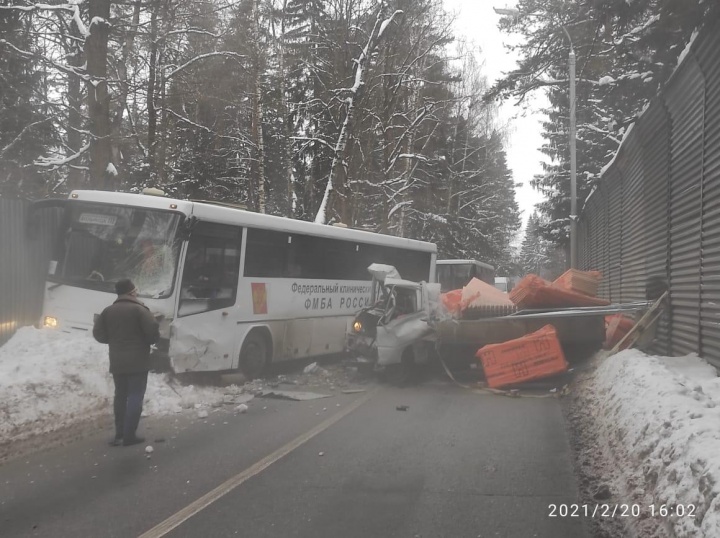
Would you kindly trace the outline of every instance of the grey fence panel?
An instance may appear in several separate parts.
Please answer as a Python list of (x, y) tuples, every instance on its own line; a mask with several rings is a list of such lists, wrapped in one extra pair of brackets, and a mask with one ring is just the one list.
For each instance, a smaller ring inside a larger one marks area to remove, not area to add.
[(598, 209), (597, 214), (597, 230), (595, 243), (597, 249), (592, 269), (600, 271), (603, 276), (599, 289), (599, 295), (605, 298), (609, 298), (610, 294), (609, 279), (609, 253), (608, 230), (608, 190), (605, 184), (599, 186), (597, 194)]
[(591, 216), (594, 236), (593, 247), (592, 262), (589, 269), (597, 270), (601, 272), (603, 277), (598, 290), (598, 295), (606, 299), (610, 299), (609, 261), (608, 228), (607, 224), (608, 208), (608, 195), (607, 188), (605, 183), (601, 183), (598, 187), (594, 195), (594, 210)]
[(702, 194), (702, 211), (703, 215), (702, 234), (702, 262), (700, 322), (701, 355), (720, 366), (720, 61), (717, 56), (720, 49), (720, 33), (714, 33), (707, 36), (705, 41), (698, 44), (697, 60), (706, 80), (705, 96), (703, 173)]
[[(602, 271), (600, 264), (602, 258), (603, 240), (601, 224), (602, 211), (604, 208), (603, 194), (599, 189), (594, 193), (595, 199), (593, 202), (593, 209), (590, 213), (588, 221), (589, 232), (591, 235), (591, 240), (589, 257), (587, 269)], [(598, 293), (603, 294), (603, 281), (601, 281)]]
[(691, 56), (684, 62), (667, 88), (666, 102), (672, 118), (670, 178), (670, 258), (669, 262), (670, 276), (671, 340), (671, 350), (674, 355), (698, 351), (699, 345), (701, 242), (701, 227), (702, 209), (701, 200), (703, 141), (704, 78), (697, 64)]
[(608, 231), (608, 265), (606, 275), (609, 287), (609, 299), (614, 302), (622, 301), (621, 293), (622, 273), (622, 216), (623, 179), (617, 168), (615, 167), (607, 172), (608, 201), (607, 227)]
[(623, 158), (618, 160), (618, 167), (621, 171), (623, 180), (622, 215), (622, 265), (621, 298), (623, 302), (642, 300), (645, 294), (644, 290), (646, 281), (645, 268), (646, 245), (645, 240), (645, 201), (643, 189), (644, 177), (642, 155), (638, 137), (631, 137), (623, 150)]
[(0, 345), (8, 340), (17, 328), (37, 323), (41, 315), (44, 287), (50, 255), (52, 237), (58, 223), (58, 213), (51, 211), (40, 211), (34, 218), (33, 234), (29, 234), (26, 225), (27, 214), (29, 203), (23, 200), (0, 198), (0, 299)]
[[(645, 173), (643, 187), (645, 203), (645, 271), (648, 278), (656, 277), (668, 281), (668, 251), (669, 239), (668, 222), (669, 200), (668, 196), (670, 157), (670, 120), (668, 112), (662, 101), (656, 101), (646, 110), (638, 124), (636, 134), (641, 141), (641, 151)], [(651, 350), (657, 354), (669, 355), (670, 339), (669, 314), (665, 313), (661, 318)]]
[(587, 265), (587, 258), (589, 251), (589, 242), (590, 238), (587, 232), (587, 223), (585, 219), (579, 219), (578, 222), (578, 268), (584, 269)]
[(592, 268), (595, 256), (597, 239), (597, 228), (596, 224), (597, 216), (597, 199), (598, 193), (596, 192), (586, 201), (585, 209), (581, 213), (580, 222), (582, 233), (582, 239), (583, 249), (580, 267), (586, 271)]

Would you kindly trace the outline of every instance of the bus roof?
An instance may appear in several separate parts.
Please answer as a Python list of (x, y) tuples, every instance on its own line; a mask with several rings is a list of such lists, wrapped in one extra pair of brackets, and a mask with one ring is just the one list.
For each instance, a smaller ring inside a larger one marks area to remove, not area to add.
[(490, 269), (494, 270), (494, 267), (486, 263), (475, 260), (453, 259), (448, 259), (446, 260), (437, 260), (436, 264), (439, 265), (467, 265), (467, 264), (479, 266)]
[(153, 209), (172, 210), (181, 212), (186, 215), (218, 222), (257, 228), (268, 229), (290, 233), (325, 237), (370, 244), (385, 245), (433, 253), (438, 251), (434, 243), (387, 235), (349, 228), (339, 227), (252, 212), (240, 209), (214, 205), (210, 203), (195, 202), (151, 195), (103, 191), (75, 190), (69, 196), (73, 200), (141, 207)]

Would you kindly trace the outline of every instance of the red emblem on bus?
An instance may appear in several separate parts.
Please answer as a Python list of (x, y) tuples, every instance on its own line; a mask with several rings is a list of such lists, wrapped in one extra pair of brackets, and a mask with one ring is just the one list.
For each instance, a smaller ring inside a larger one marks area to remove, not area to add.
[(251, 283), (253, 307), (253, 314), (268, 314), (267, 305), (267, 298), (266, 283)]

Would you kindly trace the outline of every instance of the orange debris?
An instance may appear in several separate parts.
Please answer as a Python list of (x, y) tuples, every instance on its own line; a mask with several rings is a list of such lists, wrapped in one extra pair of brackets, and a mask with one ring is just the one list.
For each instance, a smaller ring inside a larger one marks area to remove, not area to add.
[(497, 388), (547, 377), (567, 371), (568, 365), (561, 347), (555, 328), (551, 325), (546, 325), (538, 331), (504, 343), (487, 345), (477, 351), (476, 356), (481, 360), (486, 378), (490, 388)]

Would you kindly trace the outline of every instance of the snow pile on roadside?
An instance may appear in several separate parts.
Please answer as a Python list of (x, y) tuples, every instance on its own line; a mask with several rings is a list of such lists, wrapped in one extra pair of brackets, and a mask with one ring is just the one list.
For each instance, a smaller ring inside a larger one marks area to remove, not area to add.
[[(24, 439), (39, 434), (53, 431), (112, 412), (113, 382), (108, 370), (107, 346), (95, 342), (88, 334), (68, 334), (50, 330), (42, 330), (26, 327), (18, 330), (11, 340), (0, 348), (0, 444)], [(145, 401), (144, 414), (153, 415), (174, 413), (190, 407), (198, 408), (216, 405), (222, 402), (228, 390), (211, 387), (182, 386), (173, 382), (164, 374), (150, 374)]]
[(616, 484), (620, 490), (630, 487), (635, 489), (627, 492), (634, 502), (642, 502), (643, 511), (647, 513), (650, 505), (655, 505), (656, 515), (662, 505), (684, 511), (686, 516), (663, 516), (663, 523), (670, 525), (676, 536), (720, 537), (720, 414), (720, 381), (714, 368), (695, 355), (683, 357), (653, 357), (636, 350), (628, 350), (603, 360), (588, 386), (598, 407), (592, 412), (601, 429), (601, 436), (608, 445), (623, 475), (623, 484)]

